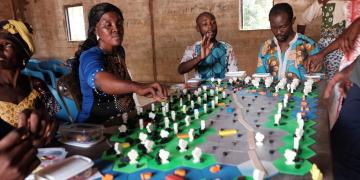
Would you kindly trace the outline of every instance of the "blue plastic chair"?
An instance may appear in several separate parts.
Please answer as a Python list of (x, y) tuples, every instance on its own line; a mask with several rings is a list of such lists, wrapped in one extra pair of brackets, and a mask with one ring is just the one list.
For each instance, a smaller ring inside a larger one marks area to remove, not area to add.
[(38, 71), (44, 74), (45, 79), (44, 80), (47, 84), (52, 86), (55, 90), (56, 89), (56, 85), (57, 81), (55, 74), (51, 71), (49, 70), (43, 69), (40, 67), (41, 61), (34, 59), (30, 59), (26, 66), (26, 68), (34, 71)]
[(65, 63), (60, 60), (53, 59), (49, 59), (51, 60), (42, 61), (39, 63), (39, 67), (44, 70), (49, 70), (56, 74), (56, 75), (59, 74), (59, 76), (66, 75), (70, 73), (71, 69), (65, 65)]
[[(49, 90), (55, 99), (59, 104), (61, 107), (60, 111), (55, 114), (56, 119), (64, 121), (71, 121), (73, 120), (71, 116), (69, 114), (68, 109), (65, 103), (63, 102), (61, 97), (60, 97), (58, 92), (57, 89), (53, 88), (51, 85), (47, 84), (47, 86)], [(33, 70), (26, 67), (26, 68), (23, 69), (21, 73), (25, 75), (30, 77), (34, 77), (44, 81), (46, 79), (43, 73), (43, 72)]]

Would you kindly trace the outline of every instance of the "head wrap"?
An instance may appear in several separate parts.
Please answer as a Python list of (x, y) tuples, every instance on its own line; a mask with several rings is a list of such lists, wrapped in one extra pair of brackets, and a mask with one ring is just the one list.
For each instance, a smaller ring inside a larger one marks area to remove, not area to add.
[(33, 55), (34, 51), (34, 47), (32, 39), (32, 30), (30, 26), (31, 25), (26, 24), (21, 21), (13, 20), (6, 20), (0, 22), (0, 33), (8, 33), (6, 37), (7, 37), (14, 43), (19, 46), (29, 58)]

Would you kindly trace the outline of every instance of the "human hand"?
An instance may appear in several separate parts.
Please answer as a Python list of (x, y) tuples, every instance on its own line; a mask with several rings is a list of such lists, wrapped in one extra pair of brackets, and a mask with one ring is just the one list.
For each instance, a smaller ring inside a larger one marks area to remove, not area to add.
[(339, 89), (340, 91), (340, 93), (346, 93), (348, 89), (352, 86), (352, 84), (350, 80), (351, 70), (352, 72), (352, 67), (351, 65), (341, 71), (337, 72), (334, 76), (328, 83), (324, 91), (324, 95), (323, 97), (324, 99), (328, 99), (332, 96), (334, 88), (337, 83), (340, 83)]
[(213, 46), (214, 45), (213, 42), (211, 42), (212, 33), (206, 33), (203, 37), (201, 41), (201, 50), (200, 59), (202, 60), (206, 58), (210, 53)]
[(47, 144), (51, 141), (55, 134), (58, 126), (57, 122), (53, 120), (50, 120), (50, 117), (46, 111), (37, 110), (31, 109), (24, 109), (19, 115), (19, 120), (18, 127), (27, 129), (30, 133), (33, 140), (33, 145), (37, 147), (39, 147), (45, 144)]
[(320, 53), (310, 56), (308, 56), (304, 62), (304, 66), (308, 73), (312, 73), (320, 71), (321, 68), (323, 64), (324, 54), (320, 52)]
[(153, 98), (158, 101), (167, 98), (168, 94), (167, 88), (165, 86), (158, 83), (152, 83), (148, 84), (139, 84), (136, 91), (134, 92), (142, 96), (147, 96), (145, 97)]
[(31, 145), (31, 141), (28, 139), (22, 139), (25, 134), (19, 131), (15, 130), (12, 131), (2, 139), (0, 141), (0, 173), (2, 179), (23, 179), (35, 169), (40, 163), (40, 162), (36, 155), (37, 151), (35, 147)]
[(359, 36), (360, 30), (360, 18), (359, 18), (351, 24), (339, 37), (338, 39), (339, 47), (344, 53), (347, 53), (351, 51), (354, 47), (354, 45), (358, 36)]

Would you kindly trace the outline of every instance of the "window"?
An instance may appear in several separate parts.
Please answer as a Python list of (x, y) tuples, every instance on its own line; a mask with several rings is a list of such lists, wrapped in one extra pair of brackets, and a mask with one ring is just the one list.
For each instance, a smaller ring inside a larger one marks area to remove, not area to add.
[(268, 18), (268, 14), (273, 5), (273, 0), (239, 0), (240, 7), (239, 10), (239, 29), (242, 30), (255, 30), (266, 29), (270, 29), (270, 24)]
[(86, 39), (85, 26), (83, 11), (83, 6), (81, 5), (72, 5), (74, 6), (69, 6), (65, 7), (65, 14), (67, 25), (67, 30), (68, 40), (71, 41), (82, 41)]

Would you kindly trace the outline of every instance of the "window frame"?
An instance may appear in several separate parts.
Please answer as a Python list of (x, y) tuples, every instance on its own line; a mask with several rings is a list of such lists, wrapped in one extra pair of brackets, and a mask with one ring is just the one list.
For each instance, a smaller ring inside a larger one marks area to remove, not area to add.
[(80, 42), (84, 41), (84, 40), (72, 40), (71, 31), (69, 15), (68, 10), (69, 8), (81, 6), (83, 10), (84, 29), (85, 36), (85, 40), (86, 40), (86, 26), (84, 16), (85, 18), (84, 13), (85, 15), (84, 10), (84, 5), (81, 3), (75, 3), (77, 4), (66, 5), (64, 6), (65, 22), (67, 37), (67, 41), (70, 42)]
[[(269, 30), (272, 28), (268, 27), (270, 28), (256, 29), (243, 29), (243, 25), (244, 21), (243, 22), (243, 17), (244, 13), (243, 15), (244, 10), (243, 3), (244, 0), (239, 0), (239, 27), (238, 25), (239, 31), (254, 31), (265, 30)], [(272, 4), (274, 7), (275, 3), (274, 1), (276, 0), (272, 0)]]

